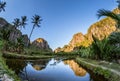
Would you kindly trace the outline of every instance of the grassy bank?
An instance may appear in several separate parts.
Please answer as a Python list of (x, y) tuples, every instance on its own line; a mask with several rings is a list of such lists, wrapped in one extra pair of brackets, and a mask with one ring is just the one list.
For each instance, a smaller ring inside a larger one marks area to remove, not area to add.
[(99, 61), (87, 59), (80, 58), (76, 58), (76, 60), (79, 64), (88, 69), (92, 71), (97, 75), (102, 75), (110, 81), (120, 81), (120, 65), (113, 63), (111, 63), (103, 61)]
[(37, 56), (29, 55), (17, 54), (16, 53), (4, 52), (3, 55), (3, 57), (7, 58), (18, 59), (34, 59), (47, 58), (52, 58), (54, 56), (52, 55), (41, 55)]
[[(12, 70), (9, 69), (8, 66), (6, 65), (4, 58), (2, 57), (2, 54), (0, 53), (0, 75), (2, 79), (4, 77), (3, 75), (7, 75), (7, 77), (12, 80), (13, 79), (13, 81), (20, 81), (20, 79), (18, 77)], [(5, 79), (4, 81), (6, 81)], [(5, 78), (6, 79), (6, 78)]]

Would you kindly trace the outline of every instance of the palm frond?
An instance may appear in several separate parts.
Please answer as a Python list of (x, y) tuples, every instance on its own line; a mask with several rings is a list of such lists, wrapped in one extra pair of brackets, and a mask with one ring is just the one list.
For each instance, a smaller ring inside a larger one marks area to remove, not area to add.
[(102, 9), (98, 10), (98, 14), (97, 12), (98, 19), (99, 18), (103, 16), (111, 17), (113, 19), (117, 21), (120, 21), (120, 19), (117, 14), (114, 13), (108, 10)]
[(6, 2), (1, 1), (0, 4), (0, 12), (3, 11), (5, 11), (6, 3)]
[(115, 1), (118, 3), (118, 9), (120, 9), (120, 0)]

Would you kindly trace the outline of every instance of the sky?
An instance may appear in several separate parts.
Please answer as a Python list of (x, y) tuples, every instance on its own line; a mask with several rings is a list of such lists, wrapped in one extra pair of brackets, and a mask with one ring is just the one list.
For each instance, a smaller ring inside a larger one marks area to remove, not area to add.
[(35, 14), (40, 15), (43, 20), (41, 23), (41, 27), (39, 28), (35, 28), (31, 37), (31, 41), (33, 41), (38, 38), (44, 38), (48, 43), (52, 49), (54, 49), (58, 47), (62, 47), (70, 42), (70, 41), (75, 33), (81, 32), (84, 34), (86, 34), (88, 29), (90, 26), (91, 25), (96, 22), (99, 21), (96, 15), (98, 10), (101, 9), (105, 9), (112, 10), (117, 7), (117, 5), (116, 0), (0, 0), (2, 1), (6, 1), (7, 3), (5, 10), (7, 11), (0, 13), (0, 17), (2, 17), (6, 19), (9, 23), (12, 23), (15, 18), (21, 18), (21, 16), (26, 16), (28, 17), (28, 21), (26, 27), (26, 28), (21, 30), (23, 34), (28, 34), (29, 37), (33, 24), (31, 23), (31, 19)]

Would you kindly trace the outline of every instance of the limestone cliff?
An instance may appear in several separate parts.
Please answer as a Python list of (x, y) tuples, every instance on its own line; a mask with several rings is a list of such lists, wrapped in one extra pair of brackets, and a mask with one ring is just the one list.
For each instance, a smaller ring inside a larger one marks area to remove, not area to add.
[(8, 23), (5, 19), (1, 18), (0, 19), (0, 38), (6, 39), (14, 43), (17, 43), (17, 39), (20, 38), (24, 39), (23, 40), (24, 45), (27, 46), (29, 44), (29, 40), (27, 35), (23, 35), (21, 31), (17, 29), (12, 25)]
[[(78, 33), (74, 35), (71, 41), (70, 41), (68, 45), (65, 45), (62, 49), (61, 47), (61, 51), (68, 52), (74, 51), (73, 50), (74, 48), (80, 46), (89, 47), (87, 46), (91, 45), (92, 41), (93, 41), (92, 36), (93, 35), (100, 40), (101, 40), (108, 36), (114, 31), (116, 30), (116, 26), (115, 28), (116, 24), (116, 22), (112, 19), (108, 17), (105, 18), (91, 25), (88, 30), (87, 34), (83, 35), (82, 33)], [(120, 10), (118, 9), (116, 9), (112, 11), (115, 12), (113, 13), (120, 14)], [(56, 51), (57, 53), (57, 48)], [(60, 48), (59, 51), (60, 53)]]
[(51, 50), (51, 49), (48, 44), (47, 41), (42, 38), (37, 38), (39, 39), (34, 40), (31, 45), (33, 47), (34, 47), (44, 50)]

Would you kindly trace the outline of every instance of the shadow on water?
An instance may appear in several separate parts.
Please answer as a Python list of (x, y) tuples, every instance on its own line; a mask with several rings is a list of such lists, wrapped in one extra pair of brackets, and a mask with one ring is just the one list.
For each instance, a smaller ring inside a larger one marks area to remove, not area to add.
[(100, 76), (96, 75), (91, 72), (86, 70), (80, 66), (73, 60), (64, 60), (57, 58), (53, 58), (51, 59), (47, 59), (31, 60), (24, 60), (20, 61), (22, 60), (10, 59), (6, 59), (6, 63), (9, 67), (10, 68), (15, 71), (17, 75), (21, 78), (21, 81), (27, 80), (30, 81), (106, 81), (105, 79)]

